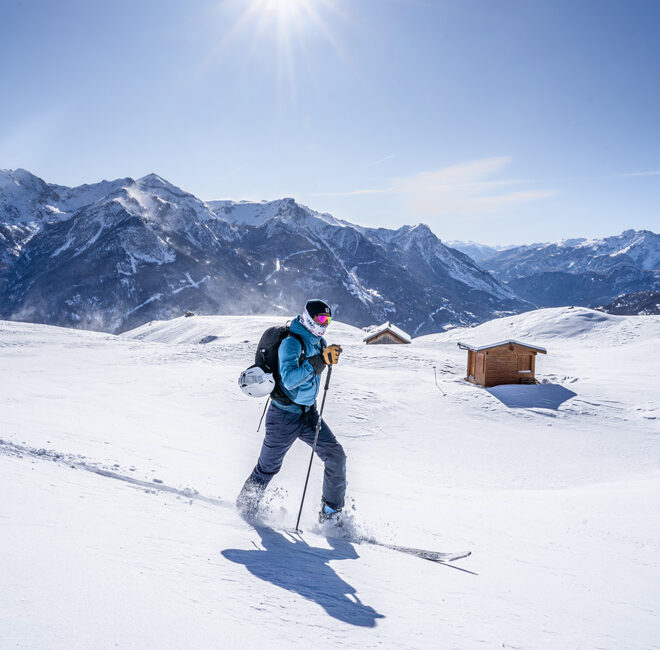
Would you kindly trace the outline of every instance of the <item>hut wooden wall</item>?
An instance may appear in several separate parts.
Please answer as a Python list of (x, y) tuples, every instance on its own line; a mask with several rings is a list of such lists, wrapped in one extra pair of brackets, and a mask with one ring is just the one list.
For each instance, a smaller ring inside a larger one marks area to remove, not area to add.
[(467, 379), (470, 381), (475, 381), (476, 365), (476, 353), (472, 350), (468, 350), (467, 373)]
[[(535, 358), (536, 352), (525, 347), (513, 344), (503, 346), (487, 350), (485, 381), (482, 385), (488, 387), (501, 384), (524, 383), (533, 383), (535, 379)], [(518, 372), (522, 370), (530, 372)]]
[(468, 350), (467, 371), (467, 379), (482, 386), (489, 387), (501, 384), (535, 383), (535, 363), (536, 351), (514, 344), (507, 344), (502, 346), (480, 351)]
[(485, 382), (486, 370), (486, 351), (481, 351), (476, 353), (475, 360), (475, 382), (483, 386)]
[(507, 349), (495, 348), (488, 351), (486, 365), (486, 369), (485, 386), (494, 386), (500, 384), (504, 384), (519, 383), (518, 366), (518, 359), (516, 353)]
[(403, 344), (408, 343), (388, 332), (383, 332), (372, 339), (367, 341), (367, 344)]

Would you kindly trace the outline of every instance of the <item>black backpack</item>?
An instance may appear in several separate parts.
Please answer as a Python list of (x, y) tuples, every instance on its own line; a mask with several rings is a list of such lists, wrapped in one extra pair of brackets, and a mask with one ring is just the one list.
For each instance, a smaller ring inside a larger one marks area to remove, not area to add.
[(301, 344), (301, 356), (299, 360), (300, 365), (305, 359), (305, 345), (301, 336), (291, 331), (288, 322), (287, 325), (271, 327), (264, 331), (259, 341), (255, 355), (255, 365), (261, 368), (268, 373), (272, 373), (275, 383), (275, 387), (271, 393), (271, 399), (283, 404), (288, 405), (293, 404), (292, 400), (287, 396), (281, 386), (281, 378), (279, 372), (279, 362), (278, 358), (279, 346), (284, 339), (290, 336), (294, 337)]

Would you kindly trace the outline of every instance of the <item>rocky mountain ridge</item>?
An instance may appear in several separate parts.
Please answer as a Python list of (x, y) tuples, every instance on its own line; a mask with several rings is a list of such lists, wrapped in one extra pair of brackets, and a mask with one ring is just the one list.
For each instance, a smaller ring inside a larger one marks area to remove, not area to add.
[(288, 198), (267, 202), (202, 201), (153, 173), (138, 180), (127, 178), (70, 188), (48, 183), (24, 170), (0, 171), (0, 318), (33, 321), (114, 332), (120, 332), (150, 320), (169, 318), (189, 309), (208, 314), (295, 313), (309, 296), (323, 296), (333, 304), (337, 318), (361, 327), (389, 319), (415, 335), (438, 331), (448, 326), (474, 323), (531, 308), (464, 254), (445, 246), (426, 225), (405, 226), (397, 230), (363, 228), (310, 209)]
[(660, 291), (644, 291), (620, 296), (609, 304), (598, 308), (599, 310), (616, 315), (660, 315)]
[(525, 246), (515, 246), (480, 257), (479, 264), (512, 289), (516, 294), (540, 307), (554, 307), (574, 304), (593, 307), (605, 304), (624, 294), (660, 290), (660, 235), (648, 230), (634, 230), (630, 229), (618, 235), (599, 239), (575, 238), (553, 243), (538, 243)]

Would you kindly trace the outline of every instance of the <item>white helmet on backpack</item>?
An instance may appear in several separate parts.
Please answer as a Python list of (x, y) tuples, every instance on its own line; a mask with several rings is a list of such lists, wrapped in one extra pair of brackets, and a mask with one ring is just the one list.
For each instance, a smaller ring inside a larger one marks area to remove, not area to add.
[(260, 366), (252, 366), (242, 372), (238, 380), (239, 387), (246, 394), (253, 397), (262, 397), (270, 395), (275, 386), (275, 382), (272, 373), (266, 373)]

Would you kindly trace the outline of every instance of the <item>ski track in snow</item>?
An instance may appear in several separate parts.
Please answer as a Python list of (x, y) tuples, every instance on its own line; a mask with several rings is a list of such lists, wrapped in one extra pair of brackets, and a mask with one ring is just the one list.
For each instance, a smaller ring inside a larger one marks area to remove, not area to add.
[[(285, 533), (295, 522), (309, 449), (296, 443), (273, 484), (264, 521), (251, 527), (237, 516), (232, 500), (257, 457), (262, 435), (254, 432), (264, 403), (244, 397), (236, 387), (236, 375), (250, 362), (259, 333), (282, 317), (196, 317), (149, 323), (120, 337), (24, 323), (0, 322), (0, 376), (9, 378), (0, 395), (0, 548), (0, 648), (147, 648), (289, 647), (350, 648), (560, 648), (657, 649), (660, 606), (660, 414), (657, 396), (660, 366), (647, 350), (660, 335), (659, 317), (612, 317), (587, 310), (556, 309), (533, 312), (472, 328), (416, 339), (410, 346), (363, 346), (362, 331), (334, 322), (328, 335), (346, 350), (331, 383), (326, 418), (348, 453), (350, 528), (384, 542), (447, 551), (473, 550), (456, 571), (384, 548), (325, 538), (315, 519), (323, 470), (315, 460), (302, 522), (303, 538)], [(548, 357), (537, 358), (538, 385), (481, 389), (463, 381), (465, 358), (455, 341), (483, 344), (512, 336), (548, 347)]]
[(133, 486), (144, 488), (147, 493), (165, 492), (174, 494), (189, 500), (190, 504), (194, 499), (213, 505), (228, 505), (219, 498), (213, 498), (202, 495), (192, 488), (176, 488), (165, 484), (159, 479), (154, 479), (150, 482), (134, 478), (129, 475), (115, 471), (119, 466), (115, 464), (111, 470), (85, 460), (81, 455), (64, 454), (56, 451), (43, 448), (37, 449), (5, 441), (0, 439), (0, 454), (11, 455), (20, 458), (26, 457), (43, 460), (48, 460), (59, 463), (72, 469), (81, 469), (98, 475), (127, 483)]

